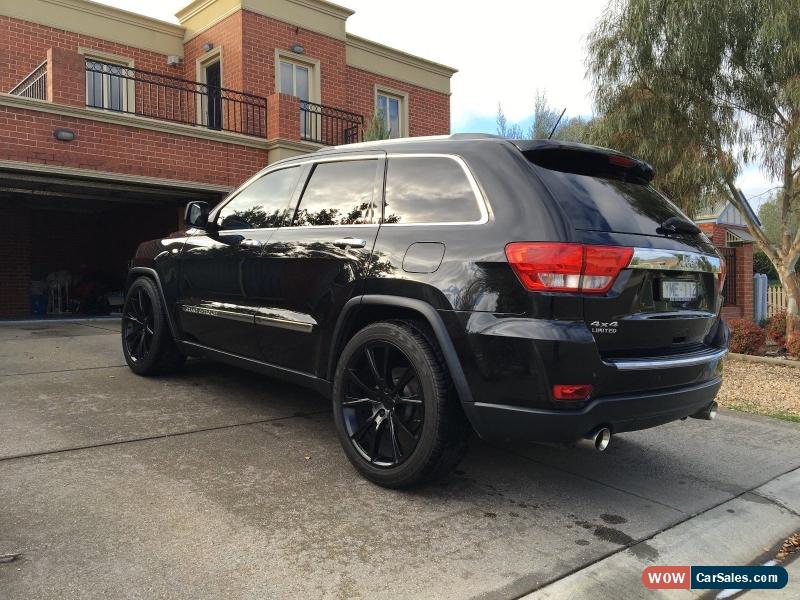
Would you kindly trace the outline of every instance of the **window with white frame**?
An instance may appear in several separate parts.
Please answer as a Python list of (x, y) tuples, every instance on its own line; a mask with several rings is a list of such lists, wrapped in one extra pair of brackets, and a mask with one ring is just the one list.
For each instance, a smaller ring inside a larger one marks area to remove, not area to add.
[(129, 70), (133, 65), (131, 60), (100, 53), (96, 54), (84, 52), (86, 63), (86, 106), (124, 112), (128, 112), (128, 107), (131, 102), (132, 86), (130, 79), (131, 74)]
[(389, 133), (389, 138), (399, 138), (407, 135), (406, 131), (407, 127), (406, 118), (406, 96), (399, 94), (390, 92), (380, 89), (376, 89), (376, 116), (381, 120)]

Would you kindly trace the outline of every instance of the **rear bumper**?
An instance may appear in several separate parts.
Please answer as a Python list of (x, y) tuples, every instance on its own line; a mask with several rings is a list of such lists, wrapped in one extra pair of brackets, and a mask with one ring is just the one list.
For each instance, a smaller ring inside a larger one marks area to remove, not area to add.
[(575, 410), (553, 410), (477, 402), (463, 404), (473, 426), (481, 438), (494, 441), (521, 440), (552, 442), (569, 442), (580, 438), (600, 426), (609, 427), (614, 434), (629, 431), (649, 428), (689, 416), (699, 412), (713, 401), (721, 385), (721, 379), (716, 378), (704, 383), (661, 391), (609, 396), (596, 398), (583, 408)]

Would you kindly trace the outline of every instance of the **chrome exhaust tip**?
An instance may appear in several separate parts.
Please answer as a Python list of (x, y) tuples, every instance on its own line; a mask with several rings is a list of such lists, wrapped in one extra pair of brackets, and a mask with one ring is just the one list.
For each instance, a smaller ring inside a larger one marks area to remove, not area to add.
[(576, 446), (581, 447), (599, 452), (602, 452), (606, 450), (610, 444), (612, 435), (610, 429), (606, 427), (601, 427), (588, 434), (583, 438), (576, 441)]
[(717, 417), (718, 411), (718, 405), (716, 401), (712, 401), (707, 407), (698, 412), (691, 416), (692, 418), (712, 421)]

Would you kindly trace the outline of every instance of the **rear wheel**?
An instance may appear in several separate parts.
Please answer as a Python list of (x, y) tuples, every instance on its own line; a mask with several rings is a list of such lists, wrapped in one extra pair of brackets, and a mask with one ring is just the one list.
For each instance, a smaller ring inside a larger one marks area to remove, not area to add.
[(123, 351), (127, 364), (132, 371), (140, 375), (164, 374), (176, 370), (186, 359), (175, 346), (158, 291), (153, 281), (146, 277), (139, 277), (128, 289), (123, 309), (122, 326), (121, 334)]
[(448, 374), (433, 344), (426, 337), (422, 330), (406, 322), (380, 322), (365, 327), (348, 342), (340, 358), (335, 377), (333, 394), (334, 418), (341, 443), (352, 464), (368, 479), (383, 486), (396, 488), (412, 486), (444, 475), (454, 468), (465, 452), (469, 429), (451, 387)]

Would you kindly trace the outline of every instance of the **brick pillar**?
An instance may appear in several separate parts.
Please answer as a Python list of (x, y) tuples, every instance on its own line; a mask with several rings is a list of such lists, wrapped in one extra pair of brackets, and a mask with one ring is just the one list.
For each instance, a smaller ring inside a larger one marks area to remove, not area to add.
[(267, 121), (267, 139), (273, 139), (280, 138), (289, 140), (300, 141), (300, 101), (297, 97), (285, 94), (276, 93), (268, 96)]
[(86, 106), (86, 84), (85, 57), (77, 52), (56, 48), (50, 48), (47, 53), (48, 66), (47, 73), (48, 101), (55, 103), (82, 107)]
[(30, 315), (30, 302), (29, 297), (31, 277), (31, 250), (30, 211), (25, 208), (12, 206), (7, 208), (0, 208), (0, 254), (3, 258), (0, 264), (0, 317), (25, 316)]
[(736, 279), (737, 293), (736, 304), (742, 309), (742, 318), (753, 320), (753, 243), (746, 243), (736, 247), (736, 271), (735, 275)]

